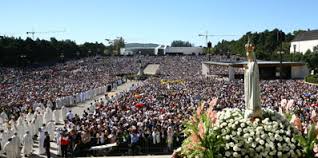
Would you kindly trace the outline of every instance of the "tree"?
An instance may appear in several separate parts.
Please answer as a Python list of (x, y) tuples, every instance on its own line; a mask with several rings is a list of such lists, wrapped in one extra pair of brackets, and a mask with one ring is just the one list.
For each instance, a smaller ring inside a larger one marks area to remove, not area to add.
[(0, 60), (1, 66), (32, 66), (52, 64), (61, 61), (62, 57), (64, 62), (64, 60), (69, 60), (82, 57), (89, 56), (88, 54), (93, 55), (101, 54), (102, 56), (106, 47), (101, 43), (96, 42), (92, 43), (87, 42), (81, 45), (76, 44), (73, 40), (58, 40), (54, 38), (50, 38), (50, 40), (44, 40), (38, 39), (34, 40), (30, 38), (27, 38), (24, 40), (20, 38), (1, 36), (0, 39)]
[(120, 53), (120, 48), (124, 48), (125, 46), (125, 42), (123, 38), (121, 37), (119, 38), (114, 40), (112, 46), (114, 55), (119, 55)]
[(175, 40), (171, 43), (171, 47), (193, 47), (193, 43), (192, 45), (189, 41)]

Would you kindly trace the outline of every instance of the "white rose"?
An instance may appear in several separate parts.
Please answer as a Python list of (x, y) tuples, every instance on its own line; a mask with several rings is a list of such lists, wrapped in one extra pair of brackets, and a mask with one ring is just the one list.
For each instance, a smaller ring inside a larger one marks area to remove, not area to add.
[(301, 156), (302, 154), (300, 150), (298, 149), (297, 148), (296, 152), (298, 156)]
[(270, 153), (269, 151), (269, 155), (273, 156), (277, 154), (276, 153), (275, 151), (271, 151)]
[(240, 147), (239, 147), (236, 145), (234, 145), (233, 150), (236, 151), (240, 151), (241, 150)]
[(250, 137), (247, 139), (248, 143), (250, 143), (254, 140)]
[(259, 143), (262, 145), (265, 143), (264, 140), (259, 140)]
[(252, 142), (251, 146), (254, 148), (256, 147), (256, 143)]
[(230, 142), (229, 145), (230, 147), (234, 147), (234, 143), (232, 142)]
[(280, 152), (277, 152), (277, 156), (280, 157), (282, 156), (282, 152), (278, 151)]
[(240, 154), (236, 153), (238, 152), (233, 152), (233, 156), (236, 157), (240, 157)]
[(231, 155), (232, 154), (228, 151), (226, 151), (225, 154), (226, 157), (230, 157)]
[(262, 139), (266, 140), (266, 136), (267, 135), (263, 134), (261, 136)]

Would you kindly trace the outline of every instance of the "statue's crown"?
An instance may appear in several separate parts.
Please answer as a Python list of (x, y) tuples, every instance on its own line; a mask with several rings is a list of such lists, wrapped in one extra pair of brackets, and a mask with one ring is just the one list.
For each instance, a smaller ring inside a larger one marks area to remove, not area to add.
[(248, 39), (248, 43), (246, 45), (245, 43), (245, 48), (247, 52), (253, 52), (255, 48), (255, 46), (254, 45), (250, 43), (250, 39)]

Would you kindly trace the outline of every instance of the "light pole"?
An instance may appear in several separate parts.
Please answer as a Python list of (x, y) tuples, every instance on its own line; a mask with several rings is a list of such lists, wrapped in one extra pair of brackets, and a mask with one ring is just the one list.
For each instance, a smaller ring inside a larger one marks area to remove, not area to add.
[(77, 57), (78, 59), (80, 54), (79, 51), (76, 52)]
[(27, 56), (25, 54), (21, 54), (20, 56), (22, 65), (25, 66), (26, 65), (26, 61), (25, 60)]
[(280, 30), (278, 30), (277, 35), (277, 40), (280, 44), (280, 51), (277, 52), (280, 54), (280, 82), (282, 82), (282, 66), (283, 68), (282, 63), (282, 59), (283, 61), (282, 56), (284, 52), (283, 51), (282, 44), (284, 40), (284, 35), (282, 31)]
[(61, 53), (60, 56), (61, 62), (64, 62), (64, 53)]
[(293, 47), (294, 49), (293, 57), (292, 58), (294, 62), (294, 58), (296, 51), (296, 45), (294, 43)]
[(211, 53), (212, 43), (209, 41), (207, 44), (208, 51), (209, 61), (211, 61)]

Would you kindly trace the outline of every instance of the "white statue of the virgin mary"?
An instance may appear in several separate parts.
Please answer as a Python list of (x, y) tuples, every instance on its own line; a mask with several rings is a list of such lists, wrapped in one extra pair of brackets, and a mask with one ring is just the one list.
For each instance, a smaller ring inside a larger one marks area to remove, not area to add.
[(259, 75), (259, 70), (257, 62), (255, 57), (254, 50), (255, 47), (251, 44), (249, 39), (248, 42), (245, 46), (246, 51), (247, 55), (247, 65), (245, 66), (244, 77), (244, 82), (245, 102), (245, 118), (252, 118), (250, 119), (256, 118), (260, 118), (262, 114), (260, 98), (260, 94)]

